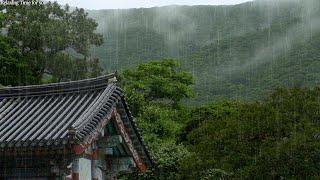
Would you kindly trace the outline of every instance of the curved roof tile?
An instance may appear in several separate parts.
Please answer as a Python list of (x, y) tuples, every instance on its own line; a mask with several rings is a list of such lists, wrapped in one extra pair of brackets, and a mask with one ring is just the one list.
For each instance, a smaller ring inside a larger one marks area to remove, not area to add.
[(0, 89), (0, 148), (10, 147), (43, 146), (57, 145), (67, 142), (71, 143), (70, 138), (70, 130), (74, 130), (76, 143), (82, 143), (98, 129), (106, 118), (110, 117), (114, 107), (120, 104), (124, 107), (127, 116), (133, 129), (131, 136), (136, 138), (139, 142), (137, 149), (143, 149), (141, 156), (151, 165), (153, 161), (136, 125), (126, 102), (122, 90), (111, 80), (116, 77), (114, 73), (106, 76), (78, 81), (67, 82), (42, 85), (38, 85), (4, 88)]

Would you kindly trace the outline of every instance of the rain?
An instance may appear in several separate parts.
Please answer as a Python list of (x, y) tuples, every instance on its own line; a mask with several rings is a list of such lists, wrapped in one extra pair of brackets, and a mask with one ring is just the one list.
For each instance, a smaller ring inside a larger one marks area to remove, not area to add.
[(157, 180), (260, 179), (320, 179), (320, 149), (320, 0), (219, 0), (215, 1), (199, 0), (132, 1), (122, 0), (115, 2), (68, 0), (47, 1), (33, 0), (0, 1), (0, 179), (35, 179), (110, 180), (153, 179)]

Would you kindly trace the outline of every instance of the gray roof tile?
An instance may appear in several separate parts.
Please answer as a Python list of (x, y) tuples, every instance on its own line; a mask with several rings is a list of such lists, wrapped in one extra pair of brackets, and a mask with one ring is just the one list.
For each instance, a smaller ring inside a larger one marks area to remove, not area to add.
[[(136, 138), (140, 141), (135, 145), (137, 149), (144, 149), (141, 155), (144, 159), (148, 159), (148, 164), (152, 164), (152, 159), (147, 148), (144, 144), (143, 140), (126, 103), (122, 90), (113, 82), (109, 80), (116, 76), (112, 74), (105, 76), (86, 80), (40, 85), (4, 88), (0, 89), (0, 150), (9, 147), (45, 146), (58, 145), (69, 143), (76, 143), (81, 144), (101, 127), (103, 120), (110, 116), (114, 107), (120, 103), (123, 107), (130, 124), (130, 136)], [(68, 133), (70, 129), (75, 129), (75, 139), (71, 141)]]

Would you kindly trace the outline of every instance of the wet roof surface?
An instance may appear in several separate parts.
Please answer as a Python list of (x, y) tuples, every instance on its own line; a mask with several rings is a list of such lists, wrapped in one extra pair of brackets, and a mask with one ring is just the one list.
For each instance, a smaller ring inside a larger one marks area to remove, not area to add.
[(0, 147), (25, 146), (50, 145), (52, 144), (67, 143), (68, 132), (71, 128), (75, 130), (79, 139), (83, 138), (91, 133), (98, 126), (102, 119), (110, 113), (114, 105), (121, 99), (122, 93), (120, 89), (113, 83), (108, 83), (109, 79), (114, 76), (105, 76), (97, 78), (70, 82), (45, 85), (29, 86), (0, 89)]

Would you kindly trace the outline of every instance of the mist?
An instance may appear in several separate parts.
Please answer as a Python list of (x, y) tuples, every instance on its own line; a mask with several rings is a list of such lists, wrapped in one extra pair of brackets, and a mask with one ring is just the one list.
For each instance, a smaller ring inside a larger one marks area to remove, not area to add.
[[(266, 77), (273, 78), (280, 72), (274, 73), (276, 68), (290, 66), (290, 54), (295, 47), (312, 40), (320, 30), (319, 1), (315, 0), (258, 0), (231, 6), (172, 6), (119, 10), (88, 11), (90, 16), (99, 23), (97, 32), (103, 34), (105, 42), (101, 47), (94, 47), (92, 51), (93, 55), (102, 59), (106, 72), (112, 72), (116, 70), (122, 70), (134, 67), (138, 64), (166, 58), (175, 58), (190, 72), (194, 75), (196, 82), (196, 89), (200, 90), (199, 95), (202, 99), (205, 92), (209, 92), (205, 100), (209, 101), (212, 97), (221, 95), (225, 91), (216, 88), (224, 89), (229, 88), (231, 93), (225, 96), (230, 97), (236, 95), (243, 96), (238, 88), (250, 88), (263, 86)], [(279, 85), (288, 84), (292, 80), (286, 80)], [(256, 79), (258, 73), (260, 78)], [(230, 89), (229, 84), (233, 84)]]
[[(299, 15), (300, 21), (298, 24), (296, 24), (285, 31), (282, 36), (278, 37), (274, 40), (270, 40), (271, 42), (265, 47), (257, 48), (255, 51), (254, 56), (245, 63), (240, 66), (235, 65), (237, 64), (231, 64), (228, 68), (220, 69), (218, 71), (228, 74), (236, 75), (241, 72), (250, 70), (262, 64), (267, 63), (273, 60), (278, 56), (286, 52), (290, 51), (293, 45), (296, 44), (307, 41), (313, 38), (315, 32), (320, 32), (320, 13), (319, 8), (320, 2), (315, 0), (305, 1), (299, 0), (295, 0), (291, 1), (285, 0), (282, 2), (271, 0), (261, 0), (259, 6), (265, 6), (270, 12), (274, 12), (279, 6), (290, 6), (294, 3), (299, 3), (303, 4), (302, 9)], [(268, 19), (272, 19), (273, 17), (268, 16)], [(271, 16), (274, 13), (270, 13)]]

